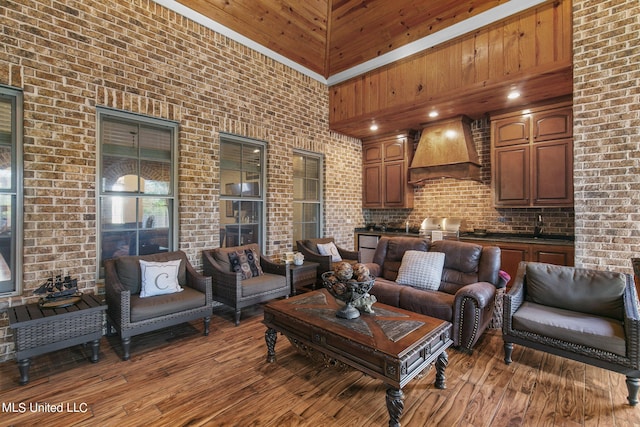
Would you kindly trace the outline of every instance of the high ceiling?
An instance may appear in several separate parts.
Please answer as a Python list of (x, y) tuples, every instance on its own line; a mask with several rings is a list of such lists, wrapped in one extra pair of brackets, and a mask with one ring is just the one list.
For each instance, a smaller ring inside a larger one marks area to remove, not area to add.
[(326, 78), (430, 35), (475, 16), (492, 8), (509, 2), (505, 0), (176, 0), (181, 4)]

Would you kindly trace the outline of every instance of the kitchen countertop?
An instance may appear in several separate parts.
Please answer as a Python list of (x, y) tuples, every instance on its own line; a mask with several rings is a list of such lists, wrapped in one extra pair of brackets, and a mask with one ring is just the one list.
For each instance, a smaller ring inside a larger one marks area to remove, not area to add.
[(487, 233), (486, 235), (480, 236), (471, 232), (460, 233), (460, 240), (478, 240), (504, 242), (525, 243), (574, 246), (574, 236), (558, 235), (543, 235), (536, 237), (532, 234), (500, 233)]
[[(462, 241), (468, 240), (504, 242), (535, 244), (560, 245), (574, 246), (574, 236), (560, 235), (543, 235), (536, 237), (532, 234), (508, 233), (492, 233), (490, 232), (485, 235), (478, 235), (471, 232), (461, 232), (459, 238)], [(394, 229), (394, 228), (384, 231), (377, 229), (357, 228), (353, 231), (357, 234), (361, 234), (383, 236), (408, 236), (419, 237), (419, 230), (413, 229), (408, 233), (404, 230)]]

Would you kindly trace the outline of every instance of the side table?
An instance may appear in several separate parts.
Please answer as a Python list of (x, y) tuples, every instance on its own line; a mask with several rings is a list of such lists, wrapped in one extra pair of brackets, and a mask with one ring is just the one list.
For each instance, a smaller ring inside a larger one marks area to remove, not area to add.
[(94, 295), (83, 295), (80, 301), (75, 304), (62, 308), (43, 308), (37, 303), (9, 308), (8, 312), (10, 328), (14, 330), (14, 337), (16, 349), (16, 359), (20, 373), (20, 385), (28, 384), (29, 379), (30, 359), (35, 356), (75, 345), (91, 342), (92, 351), (91, 362), (96, 363), (99, 357), (99, 343), (102, 336), (104, 315), (107, 306)]
[(317, 277), (317, 268), (319, 267), (319, 263), (304, 261), (302, 265), (289, 264), (291, 283), (291, 294), (296, 295), (298, 288), (305, 286), (313, 285), (314, 290)]

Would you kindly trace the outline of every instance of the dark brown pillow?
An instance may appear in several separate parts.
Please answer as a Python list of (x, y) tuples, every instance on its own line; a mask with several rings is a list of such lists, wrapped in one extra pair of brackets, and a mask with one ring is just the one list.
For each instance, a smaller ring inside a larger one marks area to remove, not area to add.
[(231, 266), (232, 272), (240, 272), (243, 280), (258, 276), (263, 274), (260, 264), (259, 256), (257, 254), (253, 249), (240, 249), (240, 250), (229, 252), (228, 255)]

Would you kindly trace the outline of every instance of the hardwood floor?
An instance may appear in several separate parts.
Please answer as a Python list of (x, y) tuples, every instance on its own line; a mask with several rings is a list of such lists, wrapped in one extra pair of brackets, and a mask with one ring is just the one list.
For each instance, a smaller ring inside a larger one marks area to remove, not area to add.
[[(277, 362), (267, 365), (262, 310), (259, 306), (244, 311), (240, 327), (233, 326), (231, 312), (217, 307), (212, 320), (212, 333), (207, 337), (202, 336), (202, 322), (197, 322), (133, 338), (131, 360), (124, 362), (120, 359), (121, 348), (117, 337), (102, 337), (99, 363), (89, 363), (90, 349), (79, 346), (34, 358), (30, 372), (30, 384), (18, 386), (18, 370), (14, 361), (0, 364), (0, 425), (19, 426), (179, 426), (387, 426), (388, 418), (385, 402), (385, 385), (354, 370), (341, 371), (313, 364), (295, 351), (286, 339), (280, 335), (276, 344)], [(435, 370), (431, 369), (405, 386), (405, 408), (401, 423), (405, 426), (640, 426), (640, 408), (627, 405), (624, 376), (515, 345), (513, 364), (504, 365), (500, 331), (490, 330), (481, 340), (471, 357), (450, 349), (446, 391), (435, 389), (433, 385)], [(57, 409), (61, 403), (63, 412), (52, 412), (38, 403)]]

